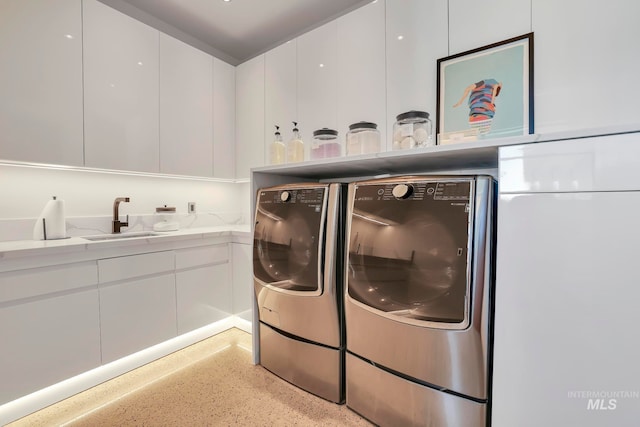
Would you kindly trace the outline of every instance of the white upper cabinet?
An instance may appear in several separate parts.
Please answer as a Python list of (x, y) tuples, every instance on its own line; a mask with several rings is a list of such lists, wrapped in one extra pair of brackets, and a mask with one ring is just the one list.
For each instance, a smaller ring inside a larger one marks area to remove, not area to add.
[(640, 1), (614, 0), (587, 7), (583, 1), (571, 0), (556, 2), (549, 0), (533, 0), (533, 28), (535, 40), (535, 133), (542, 133), (634, 123), (639, 123), (640, 109), (638, 105), (640, 90), (637, 79), (640, 74), (640, 59), (638, 44), (640, 37), (640, 26), (637, 21), (640, 16)]
[[(517, 36), (531, 32), (531, 0), (488, 0), (481, 4), (473, 0), (450, 0), (449, 5), (449, 47), (451, 55), (491, 44)], [(564, 32), (570, 32), (567, 23), (572, 21), (566, 21), (559, 27)], [(569, 10), (576, 10), (572, 8), (565, 7)], [(576, 7), (584, 7), (577, 4)]]
[(448, 56), (447, 0), (386, 0), (386, 67), (387, 108), (388, 150), (391, 150), (391, 134), (397, 115), (412, 110), (427, 111), (435, 126), (436, 114), (437, 72), (436, 65), (437, 59)]
[[(266, 155), (265, 163), (270, 164), (269, 147), (274, 138), (275, 125), (279, 126), (285, 144), (292, 137), (293, 121), (298, 121), (297, 114), (297, 92), (296, 83), (297, 79), (296, 58), (296, 39), (271, 50), (265, 54), (265, 140), (266, 144), (265, 151)], [(300, 126), (306, 129), (306, 124), (302, 122)], [(308, 141), (303, 139), (305, 143)]]
[(361, 121), (373, 122), (377, 124), (382, 140), (381, 151), (385, 151), (385, 142), (388, 138), (386, 128), (385, 49), (385, 1), (377, 0), (337, 19), (337, 61), (339, 65), (337, 84), (337, 98), (334, 106), (338, 114), (338, 130), (343, 136), (347, 131), (350, 124)]
[(174, 38), (160, 33), (160, 171), (161, 173), (212, 177), (213, 171), (213, 57)]
[(265, 97), (265, 56), (261, 55), (239, 65), (236, 70), (236, 178), (245, 179), (249, 178), (251, 168), (265, 165), (265, 139), (264, 135), (265, 107), (264, 103)]
[(61, 0), (53, 2), (46, 0), (1, 0), (0, 5), (0, 159), (83, 166), (82, 91), (82, 41), (81, 4), (79, 0)]
[[(344, 129), (338, 129), (337, 100), (337, 80), (341, 67), (337, 59), (337, 26), (336, 21), (332, 21), (297, 38), (297, 79), (298, 117), (300, 124), (301, 135), (307, 146), (311, 144), (313, 130), (325, 127), (338, 130), (340, 139), (344, 138)], [(286, 131), (283, 136), (287, 135)]]
[(236, 102), (235, 67), (216, 58), (213, 58), (213, 169), (214, 177), (218, 178), (233, 179), (235, 175), (235, 110)]
[(158, 31), (115, 10), (95, 0), (84, 0), (84, 47), (85, 165), (91, 167), (152, 172), (159, 172), (159, 112)]

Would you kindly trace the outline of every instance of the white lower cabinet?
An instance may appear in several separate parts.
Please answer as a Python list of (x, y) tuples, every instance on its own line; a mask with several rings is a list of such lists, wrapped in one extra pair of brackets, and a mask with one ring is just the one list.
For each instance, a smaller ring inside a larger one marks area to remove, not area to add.
[(178, 334), (182, 334), (225, 318), (231, 315), (231, 290), (228, 271), (228, 263), (218, 265), (202, 267), (176, 273)]
[(176, 270), (177, 320), (178, 334), (182, 334), (228, 317), (232, 314), (232, 284), (230, 280), (228, 246), (225, 244), (180, 250), (176, 252)]
[(100, 334), (102, 346), (102, 362), (107, 363), (177, 336), (176, 317), (176, 298), (174, 269), (175, 263), (174, 251), (161, 252), (99, 260), (98, 265), (100, 281)]
[(101, 362), (100, 347), (100, 329), (98, 311), (98, 291), (95, 287), (97, 278), (95, 262), (17, 271), (0, 274), (0, 326), (0, 405), (7, 402), (99, 366)]
[[(251, 245), (220, 243), (82, 261), (67, 264), (49, 265), (50, 260), (34, 260), (45, 266), (0, 272), (0, 406), (46, 387), (197, 329), (228, 318), (242, 310), (241, 317), (251, 320)], [(234, 290), (234, 282), (243, 284), (239, 296)], [(232, 260), (239, 262), (232, 268)]]
[(233, 292), (233, 313), (237, 316), (248, 321), (252, 321), (253, 294), (252, 257), (252, 252), (253, 248), (251, 244), (238, 244), (232, 244), (232, 260)]

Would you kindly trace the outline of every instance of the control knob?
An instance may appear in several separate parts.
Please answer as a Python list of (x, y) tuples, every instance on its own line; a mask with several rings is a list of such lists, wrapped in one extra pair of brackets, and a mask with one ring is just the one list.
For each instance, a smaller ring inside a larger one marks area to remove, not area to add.
[(392, 189), (392, 193), (395, 198), (400, 199), (405, 199), (411, 196), (413, 192), (413, 188), (411, 185), (407, 184), (398, 184)]
[(280, 194), (280, 198), (282, 202), (288, 202), (291, 198), (291, 193), (288, 191), (284, 191)]

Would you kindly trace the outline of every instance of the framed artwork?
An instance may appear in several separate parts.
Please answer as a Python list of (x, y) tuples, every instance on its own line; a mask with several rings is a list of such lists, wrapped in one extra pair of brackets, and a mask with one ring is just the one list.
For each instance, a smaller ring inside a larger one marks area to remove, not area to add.
[(533, 32), (520, 36), (437, 60), (437, 109), (436, 128), (437, 144), (443, 144), (525, 135), (534, 133), (533, 102)]

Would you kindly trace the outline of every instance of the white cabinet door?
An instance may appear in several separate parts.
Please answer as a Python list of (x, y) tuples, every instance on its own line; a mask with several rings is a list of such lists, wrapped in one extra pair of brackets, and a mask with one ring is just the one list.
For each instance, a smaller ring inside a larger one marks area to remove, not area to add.
[(100, 300), (100, 317), (102, 352), (102, 362), (107, 363), (171, 338), (177, 336), (175, 272), (175, 253), (171, 251), (157, 252), (98, 260), (98, 265)]
[(213, 171), (214, 177), (219, 178), (231, 179), (235, 178), (235, 128), (236, 102), (235, 67), (216, 58), (213, 58)]
[(160, 33), (160, 173), (212, 177), (213, 171), (213, 59), (210, 55), (165, 34)]
[(232, 315), (232, 286), (229, 271), (229, 263), (207, 266), (176, 272), (177, 305), (177, 312), (178, 334), (182, 334), (228, 317)]
[(638, 123), (640, 90), (637, 79), (640, 74), (640, 57), (638, 53), (640, 2), (624, 0), (613, 0), (601, 3), (572, 0), (557, 2), (550, 0), (532, 0), (533, 29), (535, 36), (535, 133), (544, 133), (634, 123)]
[[(449, 1), (449, 46), (451, 55), (494, 43), (527, 33), (531, 32), (531, 6), (532, 0), (489, 0), (480, 4), (476, 1), (470, 0)], [(556, 27), (563, 32), (567, 31), (567, 21), (562, 27)], [(575, 7), (584, 7), (579, 4)]]
[(0, 342), (2, 346), (0, 353), (0, 375), (2, 386), (0, 386), (0, 405), (7, 402), (99, 366), (101, 362), (100, 347), (100, 329), (98, 311), (98, 290), (93, 289), (40, 300), (33, 300), (20, 304), (0, 308)]
[(337, 82), (337, 96), (335, 106), (338, 116), (338, 131), (343, 134), (347, 132), (349, 125), (361, 121), (373, 122), (377, 124), (381, 137), (381, 151), (385, 150), (387, 135), (386, 117), (385, 44), (385, 1), (377, 0), (337, 19), (337, 60), (339, 67)]
[(248, 179), (250, 175), (250, 168), (263, 166), (265, 162), (264, 117), (265, 82), (264, 75), (264, 54), (239, 65), (236, 69), (236, 178), (241, 179)]
[(82, 29), (81, 6), (79, 0), (64, 0), (53, 2), (45, 0), (1, 0), (0, 8), (0, 159), (79, 166), (83, 166), (82, 65)]
[[(293, 121), (298, 121), (297, 114), (297, 100), (296, 39), (271, 50), (265, 54), (265, 124), (264, 139), (266, 143), (265, 148), (266, 159), (265, 163), (270, 164), (270, 153), (269, 148), (274, 139), (276, 130), (275, 125), (279, 126), (285, 144), (292, 138)], [(307, 153), (305, 158), (308, 158), (308, 140), (304, 140)], [(299, 128), (305, 128), (306, 124), (300, 121)]]
[(177, 312), (178, 333), (182, 334), (228, 317), (232, 314), (232, 286), (230, 274), (229, 255), (228, 244), (183, 249), (176, 251), (176, 278)]
[[(633, 426), (640, 418), (638, 383), (640, 376), (640, 347), (637, 340), (637, 327), (640, 323), (637, 243), (640, 239), (637, 216), (640, 205), (640, 192), (515, 194), (501, 195), (499, 205), (495, 315), (495, 339), (492, 425), (496, 427), (581, 426)], [(636, 392), (631, 396), (614, 395), (621, 391)]]
[(428, 112), (434, 125), (436, 118), (436, 90), (437, 72), (435, 66), (437, 59), (448, 56), (448, 31), (447, 18), (448, 4), (447, 0), (423, 1), (425, 0), (386, 0), (386, 51), (387, 127), (389, 135), (387, 149), (391, 151), (391, 134), (397, 115), (412, 110)]
[(137, 280), (131, 280), (113, 285), (104, 286), (100, 290), (100, 331), (102, 346), (102, 362), (107, 363), (177, 336), (175, 274), (171, 273)]
[(159, 114), (158, 31), (95, 0), (83, 0), (84, 62), (85, 165), (91, 167), (152, 172), (159, 172)]
[(332, 21), (297, 38), (297, 93), (298, 117), (301, 124), (301, 136), (308, 146), (312, 140), (312, 131), (326, 127), (339, 131), (339, 140), (344, 140), (345, 129), (338, 129), (337, 100), (337, 82), (338, 74), (342, 71), (337, 59), (337, 22)]
[(233, 314), (241, 318), (250, 322), (252, 321), (253, 293), (253, 276), (252, 274), (253, 268), (252, 264), (253, 260), (252, 252), (253, 248), (252, 245), (242, 244), (232, 244), (233, 290)]

